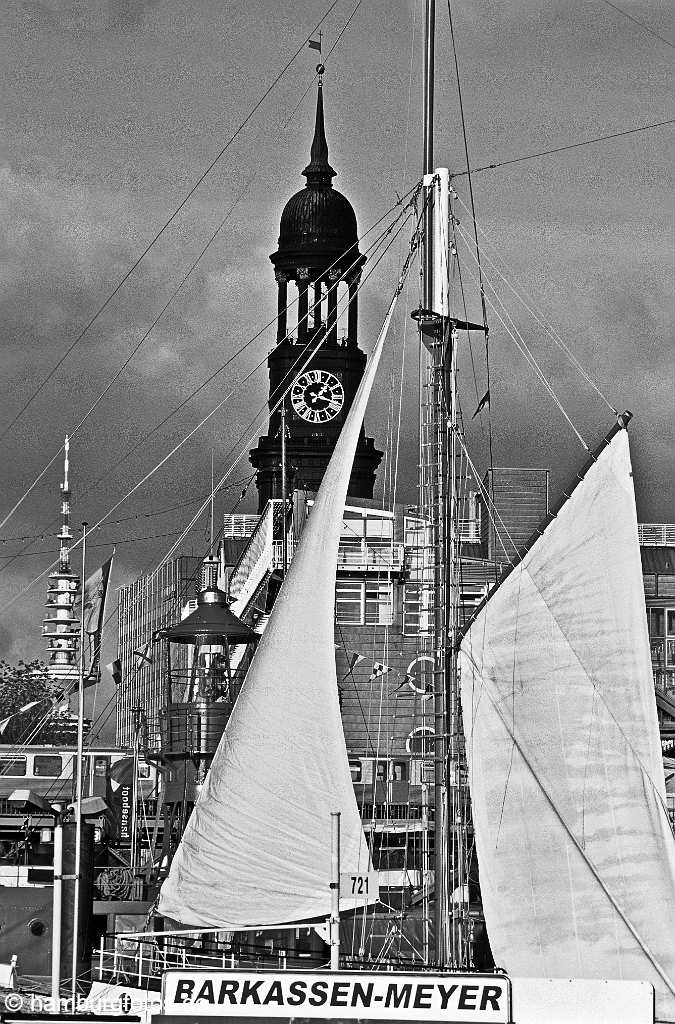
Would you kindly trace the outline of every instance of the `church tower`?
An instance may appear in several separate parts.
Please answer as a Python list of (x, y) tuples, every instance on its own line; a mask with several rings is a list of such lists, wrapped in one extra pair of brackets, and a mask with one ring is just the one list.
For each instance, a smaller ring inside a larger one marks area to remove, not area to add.
[[(281, 497), (281, 410), (272, 411), (289, 384), (292, 388), (285, 402), (287, 469), (290, 487), (317, 490), (364, 372), (367, 356), (358, 346), (358, 289), (365, 257), (359, 253), (356, 217), (350, 202), (331, 185), (336, 173), (329, 163), (324, 121), (322, 82), (319, 78), (315, 128), (309, 163), (303, 172), (308, 183), (287, 202), (281, 217), (278, 249), (271, 257), (278, 289), (277, 342), (268, 359), (270, 415), (268, 433), (260, 438), (257, 447), (250, 452), (250, 460), (255, 469), (260, 512), (270, 498)], [(350, 498), (372, 498), (376, 470), (383, 456), (362, 428), (349, 489)]]

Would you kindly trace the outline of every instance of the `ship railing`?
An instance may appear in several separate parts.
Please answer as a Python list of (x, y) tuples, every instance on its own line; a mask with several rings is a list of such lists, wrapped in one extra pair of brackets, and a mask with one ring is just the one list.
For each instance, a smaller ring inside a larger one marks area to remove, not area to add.
[(284, 971), (304, 966), (325, 966), (325, 957), (289, 955), (283, 948), (274, 953), (265, 945), (249, 945), (241, 948), (232, 942), (232, 933), (216, 932), (205, 935), (199, 931), (172, 936), (159, 936), (155, 934), (144, 939), (123, 934), (102, 936), (96, 954), (98, 981), (147, 988), (154, 982), (159, 983), (164, 972), (171, 969), (191, 970), (196, 969), (223, 970), (273, 968)]

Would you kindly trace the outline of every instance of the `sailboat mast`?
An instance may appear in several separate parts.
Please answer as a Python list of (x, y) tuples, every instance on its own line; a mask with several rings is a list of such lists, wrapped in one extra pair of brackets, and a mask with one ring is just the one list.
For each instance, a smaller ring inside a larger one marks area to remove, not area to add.
[(448, 478), (447, 397), (446, 386), (448, 339), (448, 319), (438, 315), (436, 290), (439, 278), (436, 263), (440, 259), (448, 267), (441, 251), (435, 252), (435, 219), (434, 203), (438, 190), (433, 180), (434, 155), (435, 0), (425, 0), (423, 110), (424, 236), (422, 279), (422, 307), (418, 316), (423, 342), (431, 354), (428, 380), (430, 415), (427, 422), (427, 435), (424, 440), (426, 489), (433, 555), (434, 717), (434, 779), (433, 796), (434, 818), (434, 909), (435, 963), (445, 967), (451, 959), (447, 800), (448, 708), (447, 667), (448, 644), (447, 583), (447, 545), (448, 501), (446, 482)]
[[(426, 0), (425, 14), (424, 61), (423, 96), (423, 175), (432, 174), (434, 162), (434, 91), (435, 69), (435, 0)], [(431, 188), (428, 184), (425, 189), (423, 268), (423, 308), (428, 311), (432, 309), (433, 265), (433, 245)]]

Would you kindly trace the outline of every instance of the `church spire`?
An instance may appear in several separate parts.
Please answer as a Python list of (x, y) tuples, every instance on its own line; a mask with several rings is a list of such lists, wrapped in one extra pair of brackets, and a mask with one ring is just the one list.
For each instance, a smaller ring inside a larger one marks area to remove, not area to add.
[(312, 143), (310, 154), (310, 162), (302, 173), (307, 179), (308, 187), (332, 187), (331, 179), (337, 174), (328, 162), (328, 147), (325, 133), (323, 99), (322, 80), (319, 76), (314, 137)]

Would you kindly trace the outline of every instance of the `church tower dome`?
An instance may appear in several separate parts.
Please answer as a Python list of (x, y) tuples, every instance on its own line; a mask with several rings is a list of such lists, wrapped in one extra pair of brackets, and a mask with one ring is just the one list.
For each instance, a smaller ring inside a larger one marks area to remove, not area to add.
[[(277, 342), (268, 359), (270, 386), (270, 415), (268, 431), (249, 455), (256, 472), (260, 512), (270, 498), (281, 497), (281, 411), (274, 406), (291, 386), (285, 400), (287, 472), (294, 488), (317, 490), (364, 372), (367, 357), (358, 345), (358, 291), (365, 258), (359, 251), (356, 215), (350, 201), (331, 185), (336, 172), (329, 163), (324, 117), (323, 88), (320, 76), (310, 161), (303, 171), (307, 185), (289, 199), (282, 213), (277, 251), (270, 256), (275, 272), (278, 299)], [(354, 498), (372, 498), (376, 470), (383, 455), (362, 430), (348, 494)]]

